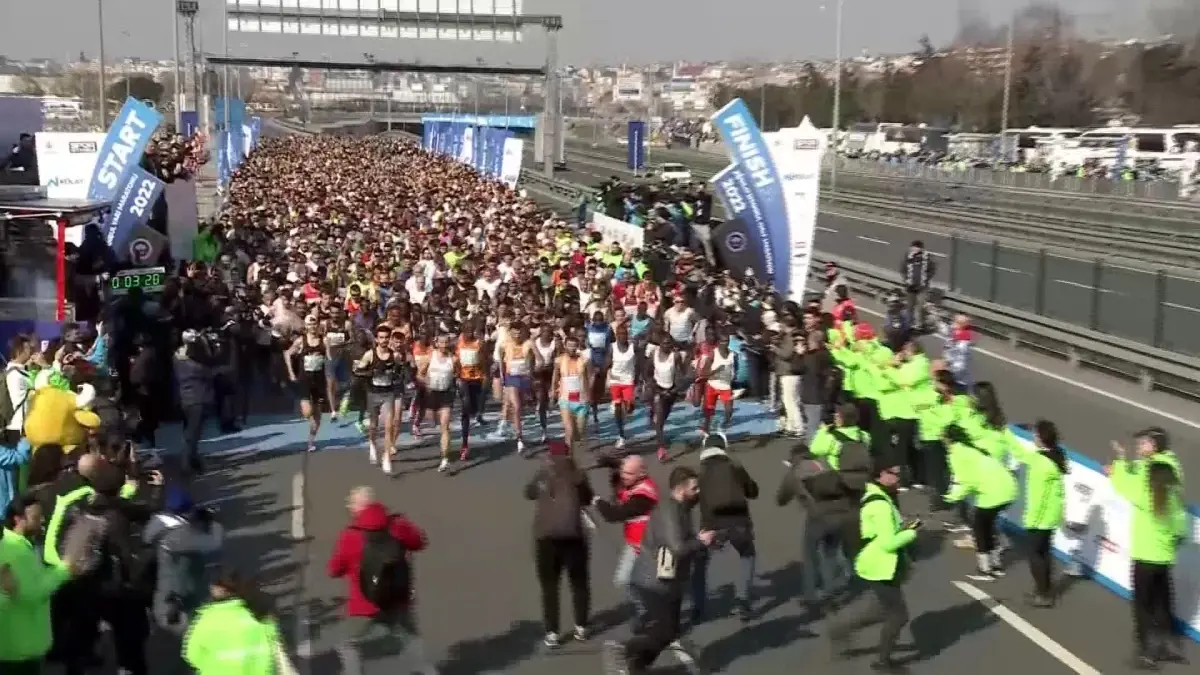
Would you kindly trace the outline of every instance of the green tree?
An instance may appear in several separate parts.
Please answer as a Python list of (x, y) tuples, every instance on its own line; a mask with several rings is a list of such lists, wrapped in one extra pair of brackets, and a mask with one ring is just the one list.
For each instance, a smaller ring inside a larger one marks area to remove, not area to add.
[(163, 85), (150, 76), (139, 74), (134, 74), (122, 78), (110, 84), (106, 90), (106, 98), (110, 101), (124, 101), (128, 96), (143, 101), (150, 101), (156, 104), (165, 102), (164, 98), (165, 90)]

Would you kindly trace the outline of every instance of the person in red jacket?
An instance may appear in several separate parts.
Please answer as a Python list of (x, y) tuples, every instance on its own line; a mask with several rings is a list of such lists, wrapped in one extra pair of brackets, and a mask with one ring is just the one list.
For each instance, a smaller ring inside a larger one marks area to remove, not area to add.
[(370, 487), (360, 487), (352, 490), (347, 503), (352, 523), (341, 531), (327, 566), (329, 577), (346, 579), (348, 588), (346, 606), (345, 637), (338, 649), (346, 675), (359, 675), (362, 671), (360, 645), (379, 637), (395, 643), (389, 651), (401, 656), (401, 662), (410, 666), (400, 672), (419, 672), (425, 675), (436, 675), (436, 670), (425, 658), (423, 644), (417, 631), (415, 616), (411, 602), (401, 607), (382, 610), (363, 596), (360, 581), (360, 566), (368, 534), (386, 531), (411, 554), (426, 549), (427, 541), (424, 531), (402, 515), (389, 513), (384, 505), (377, 501)]
[(614, 469), (612, 480), (616, 500), (608, 501), (597, 498), (593, 500), (593, 505), (604, 520), (611, 523), (623, 522), (623, 537), (625, 544), (614, 577), (614, 583), (628, 595), (638, 616), (642, 615), (642, 603), (630, 583), (634, 561), (639, 553), (641, 540), (650, 517), (650, 513), (658, 503), (659, 495), (657, 485), (648, 474), (645, 459), (637, 455), (629, 455), (622, 458), (610, 457), (603, 462)]

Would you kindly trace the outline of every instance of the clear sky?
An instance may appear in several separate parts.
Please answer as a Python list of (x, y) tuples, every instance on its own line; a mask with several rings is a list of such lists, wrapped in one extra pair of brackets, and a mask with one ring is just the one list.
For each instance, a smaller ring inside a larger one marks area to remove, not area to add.
[[(578, 64), (690, 60), (828, 58), (834, 54), (834, 0), (524, 0), (525, 13), (560, 13), (566, 25), (560, 36), (560, 63)], [(169, 58), (172, 53), (171, 23), (174, 0), (0, 0), (0, 53), (10, 57), (76, 58), (81, 50), (92, 58), (98, 53), (98, 5), (102, 2), (107, 57)], [(844, 0), (844, 53), (897, 53), (912, 50), (922, 33), (940, 44), (952, 39), (964, 17), (982, 17), (998, 25), (1029, 0)], [(465, 42), (229, 33), (229, 50), (231, 54), (258, 57), (289, 57), (294, 50), (303, 57), (361, 61), (363, 52), (372, 52), (381, 60), (404, 61), (419, 58), (425, 63), (473, 63), (481, 57), (491, 64), (540, 65), (545, 57), (545, 43), (537, 38), (516, 46)], [(1162, 6), (1191, 0), (1058, 0), (1058, 5), (1078, 15), (1089, 32), (1119, 37), (1153, 34), (1152, 11)], [(222, 0), (200, 0), (202, 49), (207, 52), (222, 52)]]

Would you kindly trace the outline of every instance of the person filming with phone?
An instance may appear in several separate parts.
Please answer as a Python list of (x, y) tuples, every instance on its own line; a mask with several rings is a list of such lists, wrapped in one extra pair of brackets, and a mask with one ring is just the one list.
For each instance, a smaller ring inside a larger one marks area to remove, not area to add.
[(835, 654), (846, 653), (851, 633), (868, 625), (882, 622), (877, 659), (871, 664), (873, 671), (898, 672), (902, 667), (892, 656), (900, 632), (910, 619), (902, 587), (908, 576), (910, 562), (906, 549), (915, 541), (922, 522), (918, 519), (903, 520), (894, 497), (900, 481), (901, 465), (894, 460), (881, 458), (876, 467), (874, 480), (868, 484), (860, 503), (859, 528), (860, 548), (854, 558), (855, 575), (864, 581), (870, 593), (867, 603), (856, 609), (851, 609), (830, 621), (828, 635)]

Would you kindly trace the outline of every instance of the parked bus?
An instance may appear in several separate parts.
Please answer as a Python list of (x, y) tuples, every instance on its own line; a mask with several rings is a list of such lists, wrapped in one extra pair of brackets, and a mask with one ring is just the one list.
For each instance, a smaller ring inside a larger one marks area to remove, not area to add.
[(1096, 162), (1111, 166), (1124, 154), (1125, 164), (1131, 166), (1152, 163), (1168, 170), (1181, 168), (1185, 152), (1200, 151), (1200, 125), (1188, 124), (1165, 128), (1119, 127), (1105, 127), (1085, 131), (1073, 140), (1063, 151), (1064, 162), (1069, 166), (1081, 166), (1090, 162)]
[(1061, 142), (1073, 139), (1081, 135), (1084, 131), (1074, 128), (1054, 128), (1031, 126), (1024, 129), (1008, 129), (1003, 131), (1001, 141), (1001, 153), (1007, 161), (1029, 163), (1040, 161), (1048, 161), (1054, 150)]

